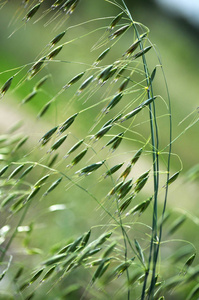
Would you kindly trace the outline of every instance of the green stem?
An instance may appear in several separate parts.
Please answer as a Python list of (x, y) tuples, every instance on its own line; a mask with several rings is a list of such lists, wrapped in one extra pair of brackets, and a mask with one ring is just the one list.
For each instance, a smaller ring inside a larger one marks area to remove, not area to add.
[(0, 262), (3, 262), (5, 256), (13, 240), (16, 236), (18, 231), (18, 227), (21, 226), (22, 223), (27, 213), (30, 206), (31, 201), (30, 203), (29, 201), (29, 203), (27, 203), (17, 225), (15, 228), (15, 229), (8, 242), (2, 253), (0, 258)]
[[(157, 218), (158, 214), (157, 207), (158, 194), (159, 184), (159, 166), (158, 149), (159, 145), (158, 132), (158, 128), (156, 119), (155, 104), (153, 103), (149, 105), (149, 115), (151, 132), (152, 148), (153, 165), (154, 187), (154, 204), (153, 209), (152, 230), (151, 241), (148, 262), (148, 267), (145, 273), (145, 277), (142, 290), (142, 294), (141, 299), (144, 300), (147, 282), (150, 270), (151, 261), (153, 255), (153, 261), (152, 274), (151, 285), (149, 295), (153, 295), (153, 290), (155, 279), (156, 267), (157, 263), (158, 251), (157, 244), (153, 241), (157, 239)], [(153, 91), (152, 86), (149, 79), (150, 77), (146, 62), (145, 55), (142, 55), (143, 64), (144, 68), (145, 75), (148, 88), (147, 92), (148, 94), (148, 98), (153, 97)], [(130, 13), (128, 9), (123, 0), (122, 1), (127, 13), (133, 24), (136, 35), (139, 40), (140, 36), (136, 26)], [(140, 42), (140, 50), (143, 50), (142, 42)]]

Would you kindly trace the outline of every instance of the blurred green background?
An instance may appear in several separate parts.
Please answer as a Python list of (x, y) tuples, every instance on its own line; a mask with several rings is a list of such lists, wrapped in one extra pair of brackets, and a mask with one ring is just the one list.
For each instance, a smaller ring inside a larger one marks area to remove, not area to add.
[[(175, 15), (162, 8), (154, 1), (134, 1), (128, 0), (126, 3), (135, 21), (142, 23), (150, 29), (149, 39), (154, 44), (161, 58), (167, 81), (172, 105), (173, 131), (173, 145), (172, 152), (176, 154), (172, 159), (172, 174), (180, 169), (182, 160), (183, 169), (178, 180), (169, 190), (168, 210), (173, 209), (176, 213), (173, 217), (172, 221), (181, 213), (186, 212), (189, 218), (176, 234), (176, 239), (189, 240), (198, 250), (199, 244), (197, 233), (199, 222), (198, 200), (199, 190), (199, 142), (198, 135), (199, 127), (198, 123), (187, 130), (190, 124), (198, 118), (199, 94), (199, 59), (198, 55), (199, 45), (199, 27), (193, 25), (184, 17)], [(27, 144), (30, 150), (45, 132), (63, 120), (56, 106), (50, 109), (50, 113), (41, 120), (36, 120), (36, 116), (45, 103), (51, 99), (76, 74), (84, 70), (85, 66), (78, 63), (73, 64), (72, 73), (70, 67), (71, 61), (89, 63), (95, 59), (97, 55), (94, 51), (87, 55), (88, 44), (91, 48), (97, 38), (102, 35), (104, 29), (86, 37), (83, 43), (78, 40), (64, 48), (58, 60), (47, 66), (47, 73), (50, 77), (43, 90), (31, 101), (22, 107), (20, 101), (32, 91), (33, 82), (28, 82), (16, 89), (18, 83), (13, 81), (13, 88), (6, 97), (1, 100), (0, 121), (0, 133), (5, 134), (15, 124), (20, 120), (24, 119), (24, 125), (20, 130), (30, 136)], [(81, 0), (71, 18), (59, 29), (55, 30), (56, 20), (47, 26), (48, 16), (35, 23), (37, 17), (26, 24), (20, 20), (25, 15), (20, 1), (10, 1), (3, 6), (4, 1), (1, 1), (0, 34), (1, 43), (0, 52), (0, 80), (1, 86), (13, 73), (13, 69), (30, 64), (35, 61), (41, 51), (57, 33), (85, 20), (106, 17), (115, 17), (120, 11), (117, 7), (105, 1)], [(98, 225), (108, 220), (96, 209), (96, 203), (91, 202), (86, 195), (80, 197), (76, 190), (70, 189), (70, 193), (58, 190), (47, 203), (37, 203), (26, 220), (32, 219), (35, 227), (31, 237), (30, 247), (41, 249), (48, 251), (50, 245), (59, 244), (59, 240), (65, 240), (87, 230), (94, 224)], [(77, 36), (84, 35), (95, 27), (98, 21), (66, 30), (64, 41), (69, 41)], [(157, 72), (157, 78), (154, 89), (155, 94), (167, 95), (161, 72)], [(51, 217), (47, 210), (49, 206), (54, 204), (55, 200), (67, 205), (67, 210), (59, 212), (51, 212)], [(76, 135), (87, 130), (89, 115), (87, 119), (83, 119), (80, 128), (75, 129)], [(72, 115), (82, 105), (76, 104), (68, 109), (67, 114)], [(128, 35), (123, 41), (124, 50), (131, 44)], [(149, 65), (152, 70), (159, 62), (152, 57)], [(60, 106), (66, 114), (64, 102), (66, 96), (62, 96)], [(123, 49), (115, 49), (114, 56), (119, 58)], [(55, 1), (44, 1), (43, 5), (47, 8)], [(107, 19), (100, 20), (100, 26), (107, 26)], [(88, 184), (95, 187), (95, 178)], [(170, 255), (169, 244), (164, 251)], [(18, 77), (22, 79), (24, 74), (22, 69)], [(14, 247), (19, 247), (20, 241), (16, 240)], [(179, 247), (176, 241), (173, 252)], [(151, 216), (146, 216), (149, 223)], [(164, 131), (161, 136), (164, 141)], [(35, 83), (39, 80), (33, 79)]]

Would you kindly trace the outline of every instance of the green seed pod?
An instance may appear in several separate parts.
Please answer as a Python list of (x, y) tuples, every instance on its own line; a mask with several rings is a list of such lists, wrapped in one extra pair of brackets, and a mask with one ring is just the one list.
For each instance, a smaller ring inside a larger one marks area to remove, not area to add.
[(142, 103), (141, 102), (140, 106), (142, 109), (143, 107), (148, 105), (153, 102), (156, 98), (156, 96), (153, 97), (148, 99)]
[(123, 56), (126, 55), (128, 56), (132, 54), (137, 48), (140, 42), (140, 40), (136, 40), (126, 51), (123, 55)]
[(11, 77), (5, 82), (0, 91), (1, 95), (3, 96), (7, 91), (10, 87), (13, 79), (14, 77), (13, 76)]
[(142, 153), (143, 149), (141, 147), (135, 154), (131, 161), (131, 164), (134, 165), (140, 157)]
[(103, 81), (104, 82), (110, 78), (117, 72), (118, 69), (119, 68), (115, 67), (113, 68), (104, 76)]
[(80, 73), (74, 77), (64, 86), (63, 85), (63, 89), (69, 88), (71, 85), (75, 83), (82, 78), (82, 77), (85, 73), (86, 72), (82, 72)]
[(91, 234), (91, 230), (89, 230), (83, 237), (81, 242), (81, 246), (85, 247), (88, 242), (89, 239)]
[(105, 111), (112, 109), (115, 105), (119, 103), (119, 102), (122, 98), (123, 94), (121, 93), (120, 93), (116, 95), (107, 106), (105, 109)]
[(48, 164), (48, 167), (51, 168), (54, 164), (57, 159), (59, 154), (57, 152), (51, 159)]
[(34, 90), (38, 90), (46, 81), (49, 77), (47, 74), (46, 76), (45, 76), (39, 81), (37, 83), (34, 88)]
[(57, 125), (56, 127), (55, 127), (50, 130), (45, 134), (44, 134), (40, 140), (38, 141), (41, 141), (42, 145), (43, 144), (51, 138), (51, 137), (56, 131), (58, 127)]
[(26, 195), (25, 194), (21, 196), (20, 196), (11, 207), (10, 210), (14, 213), (18, 212), (22, 207), (23, 209), (23, 207), (26, 202), (25, 197), (26, 199)]
[(110, 196), (114, 195), (119, 189), (121, 187), (123, 183), (123, 181), (119, 182), (116, 186), (114, 186), (108, 194)]
[(137, 114), (142, 110), (142, 107), (139, 106), (132, 111), (124, 116), (121, 120), (121, 122), (123, 122), (133, 117)]
[(95, 139), (95, 140), (99, 140), (101, 138), (111, 129), (112, 125), (113, 124), (109, 125), (108, 125), (104, 127), (104, 126), (94, 135)]
[(121, 119), (122, 115), (122, 113), (118, 115), (113, 119), (113, 123), (116, 122)]
[(145, 180), (146, 176), (147, 178), (150, 172), (150, 170), (149, 170), (144, 173), (136, 180), (136, 184), (139, 184), (144, 178)]
[(106, 145), (106, 146), (112, 144), (111, 149), (114, 151), (118, 148), (122, 140), (124, 133), (121, 133), (119, 134), (115, 137), (110, 140)]
[(141, 180), (138, 181), (135, 187), (135, 191), (134, 189), (135, 193), (139, 193), (141, 190), (145, 185), (149, 177), (150, 176), (147, 176)]
[(61, 146), (66, 139), (68, 135), (64, 135), (64, 136), (57, 140), (51, 147), (51, 151), (55, 151), (56, 150)]
[(115, 80), (115, 82), (119, 79), (126, 69), (128, 65), (129, 64), (125, 64), (124, 67), (123, 66), (117, 74), (114, 80)]
[(110, 50), (110, 47), (108, 48), (101, 53), (96, 60), (96, 64), (98, 64), (107, 54)]
[(120, 199), (124, 198), (131, 189), (132, 187), (132, 183), (131, 185), (132, 180), (128, 180), (127, 182), (123, 183), (118, 192), (119, 196), (119, 200)]
[(153, 46), (149, 46), (141, 50), (132, 57), (132, 59), (135, 59), (147, 53), (152, 47)]
[(35, 14), (39, 8), (41, 4), (42, 3), (39, 3), (37, 4), (32, 8), (30, 10), (26, 15), (26, 20), (29, 21)]
[(189, 258), (186, 262), (185, 265), (186, 268), (187, 266), (187, 268), (191, 266), (196, 256), (196, 253), (195, 253), (190, 257)]
[(61, 261), (65, 258), (66, 258), (67, 255), (65, 254), (57, 254), (59, 255), (55, 255), (50, 258), (47, 260), (43, 262), (43, 265), (49, 266), (53, 264), (59, 263)]
[(20, 267), (17, 272), (13, 279), (14, 282), (18, 282), (17, 281), (20, 277), (22, 274), (24, 270), (24, 267)]
[(69, 244), (63, 247), (59, 250), (58, 254), (66, 253), (71, 245), (73, 244), (71, 243), (69, 243)]
[(82, 144), (84, 140), (83, 138), (82, 140), (78, 141), (75, 145), (71, 147), (69, 151), (68, 151), (66, 156), (64, 157), (66, 157), (76, 150), (79, 146), (80, 148), (81, 143)]
[(72, 161), (71, 164), (73, 167), (75, 165), (84, 157), (88, 150), (88, 148), (85, 149), (78, 154)]
[(135, 213), (139, 212), (139, 216), (140, 215), (146, 210), (150, 203), (152, 199), (152, 197), (149, 198), (141, 203), (137, 205), (129, 211), (126, 215), (127, 216), (131, 214), (135, 214)]
[(35, 90), (29, 94), (23, 99), (21, 103), (24, 104), (30, 101), (37, 93)]
[(78, 246), (81, 242), (83, 238), (83, 234), (82, 236), (78, 237), (70, 246), (67, 251), (67, 254), (69, 252), (73, 252), (77, 250)]
[(18, 195), (15, 193), (11, 193), (13, 194), (9, 194), (6, 198), (5, 197), (1, 203), (1, 207), (3, 208), (4, 207), (14, 200), (15, 199), (16, 199)]
[(110, 72), (113, 67), (113, 65), (110, 65), (108, 66), (104, 69), (102, 70), (98, 76), (98, 80), (101, 82), (102, 80), (102, 82), (106, 80)]
[(76, 113), (73, 115), (64, 122), (59, 128), (59, 132), (62, 133), (68, 128), (71, 126), (75, 119), (78, 114), (79, 113)]
[(145, 261), (142, 249), (140, 245), (136, 239), (134, 239), (135, 246), (138, 253), (138, 256), (143, 264), (144, 265), (145, 265)]
[(175, 181), (179, 175), (180, 171), (177, 172), (169, 178), (166, 185), (168, 186), (169, 185)]
[(86, 79), (81, 85), (79, 88), (78, 92), (76, 93), (80, 94), (92, 81), (94, 76), (92, 75)]
[(19, 178), (20, 179), (21, 179), (26, 175), (33, 169), (34, 165), (29, 166), (28, 169), (27, 167), (25, 171), (24, 169), (24, 171)]
[(61, 5), (64, 1), (65, 0), (56, 0), (52, 6), (51, 4), (51, 9), (54, 9)]
[(131, 164), (128, 164), (126, 168), (122, 173), (119, 178), (123, 178), (124, 181), (129, 174), (131, 172), (132, 166)]
[(122, 27), (117, 30), (112, 34), (109, 36), (111, 40), (116, 38), (124, 33), (130, 26), (130, 24), (128, 25), (126, 25)]
[(12, 179), (15, 175), (19, 173), (24, 166), (24, 164), (19, 165), (17, 168), (16, 167), (10, 175), (9, 174), (8, 180)]
[(155, 77), (156, 73), (156, 67), (155, 67), (151, 74), (150, 79), (150, 85), (152, 85), (152, 83)]
[(122, 93), (118, 93), (118, 94), (114, 96), (114, 97), (104, 110), (104, 111), (108, 112), (107, 111), (112, 109), (115, 105), (119, 103), (119, 102), (123, 96), (123, 94)]
[(67, 31), (64, 31), (54, 37), (50, 42), (52, 48), (55, 44), (56, 44), (62, 39), (66, 32)]
[(73, 262), (77, 257), (77, 253), (72, 253), (66, 258), (68, 259), (64, 260), (62, 267), (64, 268), (66, 272), (70, 270), (73, 266)]
[(119, 14), (114, 18), (109, 26), (109, 30), (110, 28), (112, 30), (117, 24), (120, 20), (122, 18), (123, 12), (122, 12)]
[(58, 186), (62, 180), (62, 177), (61, 177), (54, 182), (52, 184), (44, 194), (45, 197), (47, 194), (48, 194)]
[(145, 34), (140, 35), (139, 39), (136, 40), (126, 51), (123, 55), (127, 55), (128, 56), (132, 54), (137, 48), (142, 39), (146, 37), (147, 35), (147, 33), (143, 33)]
[(103, 128), (113, 123), (113, 119), (111, 119), (107, 121), (102, 127)]
[(129, 205), (130, 205), (133, 198), (133, 196), (128, 197), (124, 202), (123, 202), (119, 208), (119, 212), (121, 213), (125, 210), (126, 210)]
[(104, 174), (104, 178), (105, 178), (112, 175), (113, 174), (122, 167), (124, 163), (123, 163), (116, 165), (110, 169)]
[(115, 278), (116, 275), (118, 277), (123, 274), (125, 270), (126, 270), (130, 267), (131, 263), (131, 262), (128, 261), (128, 262), (121, 263), (120, 265), (115, 268), (113, 272)]
[(44, 176), (35, 183), (34, 186), (35, 188), (40, 186), (49, 178), (49, 174), (48, 174)]
[(67, 9), (63, 11), (66, 11), (66, 13), (72, 14), (76, 7), (79, 1), (80, 0), (77, 0)]
[(76, 173), (80, 173), (80, 175), (88, 175), (99, 168), (104, 164), (105, 160), (98, 162), (87, 166), (76, 172)]
[(102, 248), (95, 248), (97, 249), (90, 250), (88, 254), (88, 256), (90, 256), (94, 255), (100, 251), (101, 251)]
[(28, 139), (30, 137), (26, 136), (20, 140), (16, 145), (12, 151), (12, 153), (14, 153), (20, 148), (21, 148)]
[(102, 258), (106, 258), (113, 250), (117, 244), (116, 242), (113, 242), (105, 251), (102, 256)]
[(121, 84), (119, 88), (119, 92), (121, 92), (125, 90), (130, 80), (129, 76), (128, 78), (124, 80)]
[(47, 56), (47, 57), (49, 60), (53, 58), (58, 55), (58, 53), (62, 50), (63, 46), (64, 45), (61, 45), (59, 46), (50, 52)]
[(68, 12), (70, 10), (71, 6), (75, 4), (78, 0), (67, 0), (62, 6), (60, 9), (61, 9), (65, 12)]
[(142, 50), (141, 50), (132, 57), (132, 59), (136, 59), (141, 56), (147, 53), (152, 47), (153, 46), (149, 46), (147, 47)]
[(39, 192), (40, 188), (40, 186), (37, 186), (37, 188), (36, 186), (28, 196), (25, 202), (24, 203), (24, 204), (30, 200)]
[(109, 239), (112, 234), (112, 232), (107, 232), (109, 233), (105, 233), (103, 234), (97, 239), (96, 246), (97, 248), (100, 244), (101, 245), (107, 241), (107, 239)]
[(30, 282), (27, 282), (23, 283), (19, 288), (20, 293), (21, 292), (27, 288), (27, 286), (28, 288), (30, 284), (28, 283)]
[(0, 177), (5, 173), (9, 166), (10, 165), (7, 165), (3, 167), (0, 171)]
[(43, 282), (50, 277), (53, 273), (56, 267), (56, 265), (54, 266), (48, 270), (40, 282)]
[(52, 102), (53, 101), (50, 101), (46, 104), (45, 104), (37, 116), (37, 118), (40, 118), (41, 117), (46, 113), (50, 106)]
[(93, 276), (91, 280), (92, 284), (96, 281), (96, 279), (101, 277), (101, 274), (104, 267), (105, 262), (103, 260), (100, 265), (98, 267)]
[(30, 79), (37, 74), (40, 70), (46, 59), (46, 57), (43, 57), (37, 61), (31, 68), (28, 72), (30, 73)]
[(42, 269), (38, 270), (33, 276), (30, 280), (29, 284), (31, 284), (37, 280), (40, 276), (42, 273), (44, 269), (43, 267)]

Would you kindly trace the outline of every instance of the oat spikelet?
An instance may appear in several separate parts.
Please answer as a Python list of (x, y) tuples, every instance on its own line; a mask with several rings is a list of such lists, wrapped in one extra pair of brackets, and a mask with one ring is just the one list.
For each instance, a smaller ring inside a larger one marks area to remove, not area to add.
[(58, 55), (58, 53), (62, 50), (63, 46), (64, 45), (61, 45), (59, 46), (50, 52), (47, 56), (48, 59), (50, 60), (54, 58), (54, 57)]
[(39, 3), (37, 4), (33, 7), (32, 7), (28, 13), (27, 13), (25, 18), (27, 22), (28, 21), (35, 15), (35, 14), (38, 10), (41, 4), (42, 3)]
[(7, 92), (11, 85), (12, 81), (14, 77), (13, 76), (9, 78), (2, 87), (0, 91), (1, 97), (2, 98), (6, 92)]

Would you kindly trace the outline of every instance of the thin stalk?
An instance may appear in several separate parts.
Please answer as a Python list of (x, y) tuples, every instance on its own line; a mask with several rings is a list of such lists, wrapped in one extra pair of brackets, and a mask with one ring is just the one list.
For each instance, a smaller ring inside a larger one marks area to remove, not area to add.
[(30, 203), (29, 201), (29, 203), (27, 203), (17, 225), (15, 228), (15, 229), (8, 242), (2, 253), (0, 258), (0, 262), (3, 262), (5, 256), (13, 240), (17, 234), (17, 230), (19, 226), (21, 226), (22, 223), (27, 213), (30, 206), (31, 201)]
[[(159, 144), (158, 133), (158, 128), (156, 118), (155, 106), (154, 103), (149, 105), (149, 113), (151, 133), (152, 147), (153, 166), (154, 186), (154, 203), (153, 210), (152, 231), (150, 249), (149, 253), (148, 266), (147, 270), (145, 272), (145, 277), (142, 290), (142, 294), (141, 299), (144, 300), (147, 282), (150, 270), (151, 261), (153, 255), (153, 262), (152, 273), (151, 286), (153, 286), (155, 281), (155, 277), (157, 261), (158, 251), (157, 244), (154, 244), (154, 240), (156, 240), (157, 234), (157, 218), (158, 214), (157, 210), (157, 206), (159, 183), (159, 167), (158, 148)], [(153, 93), (152, 84), (150, 85), (149, 77), (149, 73), (146, 61), (144, 54), (142, 57), (145, 75), (148, 88), (147, 93), (148, 97), (153, 97)], [(139, 33), (131, 15), (128, 9), (123, 0), (122, 1), (124, 6), (126, 10), (127, 14), (131, 20), (137, 37), (139, 40)], [(143, 50), (142, 42), (140, 42), (140, 50)], [(149, 293), (153, 294), (153, 288)]]
[[(169, 145), (168, 157), (167, 166), (167, 182), (168, 182), (170, 175), (170, 163), (171, 157), (172, 139), (172, 127), (171, 108), (171, 104), (169, 92), (167, 83), (164, 71), (162, 67), (161, 66), (166, 88), (169, 105)], [(161, 222), (160, 226), (159, 233), (158, 241), (155, 255), (154, 259), (154, 263), (157, 264), (158, 257), (161, 241), (162, 237), (163, 223), (164, 222)], [(163, 221), (166, 209), (168, 196), (168, 183), (166, 186), (164, 202), (162, 213), (162, 220)], [(154, 284), (155, 283), (151, 282), (150, 291), (153, 291), (154, 289)], [(159, 56), (158, 58), (161, 64), (161, 62), (159, 58)], [(149, 294), (150, 296), (150, 293)]]

